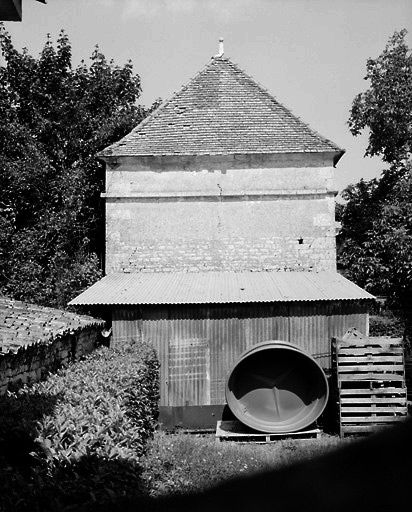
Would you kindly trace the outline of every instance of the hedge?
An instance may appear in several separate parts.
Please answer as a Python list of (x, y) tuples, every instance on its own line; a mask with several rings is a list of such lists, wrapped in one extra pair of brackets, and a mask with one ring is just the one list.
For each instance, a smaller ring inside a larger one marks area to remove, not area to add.
[(1, 415), (0, 420), (0, 511), (34, 511), (75, 510), (108, 503), (122, 497), (134, 497), (139, 495), (140, 471), (138, 462), (145, 449), (147, 440), (151, 439), (157, 424), (159, 391), (158, 378), (159, 364), (151, 345), (139, 343), (123, 351), (102, 347), (83, 360), (39, 383), (0, 398)]

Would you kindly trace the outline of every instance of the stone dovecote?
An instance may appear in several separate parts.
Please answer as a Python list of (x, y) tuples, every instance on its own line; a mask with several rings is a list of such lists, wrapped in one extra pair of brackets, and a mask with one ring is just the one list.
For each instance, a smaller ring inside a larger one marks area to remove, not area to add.
[(215, 57), (193, 79), (124, 138), (101, 152), (100, 156), (106, 163), (106, 188), (103, 194), (106, 204), (106, 273), (129, 272), (310, 270), (336, 270), (333, 169), (345, 151), (310, 128), (229, 59), (220, 55)]

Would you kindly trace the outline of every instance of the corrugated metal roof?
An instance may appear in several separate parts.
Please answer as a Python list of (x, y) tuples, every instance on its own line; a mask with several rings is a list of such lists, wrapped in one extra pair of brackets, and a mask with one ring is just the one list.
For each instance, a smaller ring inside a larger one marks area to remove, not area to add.
[(275, 302), (334, 300), (348, 300), (373, 299), (373, 296), (339, 274), (332, 272), (207, 272), (177, 273), (121, 273), (111, 274), (103, 278), (70, 302), (69, 305), (118, 305), (147, 304), (198, 304), (221, 303)]
[(292, 113), (228, 58), (215, 58), (186, 85), (169, 100), (162, 105), (125, 137), (102, 151), (100, 156), (173, 155), (201, 155), (309, 152), (333, 152), (341, 156), (344, 152), (338, 146), (312, 129)]

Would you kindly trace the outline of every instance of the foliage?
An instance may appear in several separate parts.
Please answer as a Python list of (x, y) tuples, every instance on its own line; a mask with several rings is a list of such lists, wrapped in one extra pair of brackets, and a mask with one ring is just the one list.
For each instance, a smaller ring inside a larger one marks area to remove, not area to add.
[(152, 435), (158, 398), (155, 388), (154, 370), (158, 370), (151, 360), (152, 356), (147, 348), (143, 354), (130, 352), (119, 354), (108, 349), (102, 349), (83, 363), (73, 365), (70, 369), (49, 378), (46, 384), (43, 384), (42, 391), (61, 394), (62, 398), (57, 404), (54, 416), (47, 416), (40, 422), (38, 440), (47, 444), (53, 456), (67, 461), (78, 460), (83, 456), (92, 453), (98, 456), (110, 458), (133, 458), (142, 453), (145, 441)]
[(170, 435), (158, 432), (141, 461), (142, 471), (142, 480), (145, 485), (147, 493), (154, 498), (175, 494), (191, 493), (204, 490), (211, 486), (220, 484), (224, 481), (241, 476), (249, 476), (255, 473), (272, 469), (278, 469), (292, 463), (302, 461), (321, 454), (326, 453), (338, 447), (343, 441), (336, 437), (330, 436), (325, 436), (321, 439), (303, 440), (292, 439), (279, 441), (271, 445), (241, 445), (234, 443), (217, 443), (214, 436), (202, 436), (179, 433)]
[(370, 81), (370, 88), (365, 92), (358, 94), (353, 102), (348, 123), (353, 136), (359, 135), (364, 128), (369, 128), (369, 142), (366, 152), (366, 156), (381, 155), (384, 161), (390, 163), (399, 163), (410, 155), (412, 147), (412, 56), (405, 40), (407, 30), (394, 33), (382, 54), (375, 59), (367, 59), (367, 73), (365, 79)]
[(370, 134), (366, 155), (379, 155), (391, 165), (381, 173), (381, 177), (368, 181), (360, 180), (357, 184), (348, 186), (342, 193), (345, 203), (337, 208), (337, 218), (341, 223), (342, 227), (338, 240), (338, 264), (342, 272), (358, 284), (374, 294), (387, 296), (389, 307), (397, 309), (407, 316), (412, 304), (412, 208), (410, 200), (412, 189), (412, 163), (410, 159), (412, 135), (412, 56), (405, 42), (406, 30), (394, 33), (382, 54), (377, 59), (368, 59), (366, 79), (370, 79), (370, 89), (356, 96), (350, 113), (349, 124), (352, 134), (357, 135), (365, 128), (369, 128)]
[(403, 322), (390, 311), (385, 311), (384, 314), (376, 315), (371, 315), (369, 325), (369, 335), (377, 337), (386, 336), (401, 338), (404, 336), (404, 326)]
[[(1, 510), (77, 510), (80, 506), (103, 504), (124, 496), (133, 497), (140, 494), (139, 485), (140, 472), (138, 462), (156, 426), (158, 410), (158, 362), (152, 347), (141, 343), (126, 351), (117, 351), (101, 348), (87, 358), (48, 378), (45, 382), (23, 388), (16, 393), (1, 398), (2, 414), (0, 421), (0, 471), (2, 478), (2, 487), (0, 493)], [(20, 454), (18, 447), (22, 445), (22, 438), (33, 452)], [(11, 444), (11, 450), (5, 451), (4, 444), (9, 445), (13, 439), (18, 440), (17, 445)], [(16, 424), (19, 432), (16, 438)]]
[(5, 63), (0, 69), (0, 265), (0, 291), (15, 298), (51, 306), (64, 307), (70, 299), (101, 276), (99, 255), (103, 253), (103, 215), (100, 193), (103, 189), (103, 169), (95, 154), (102, 149), (125, 135), (151, 111), (135, 104), (141, 93), (140, 78), (134, 74), (131, 61), (121, 67), (107, 61), (97, 46), (92, 54), (89, 67), (83, 61), (76, 69), (71, 66), (71, 44), (66, 34), (61, 32), (55, 49), (49, 36), (38, 58), (33, 58), (25, 48), (21, 53), (15, 49), (8, 33), (0, 27), (0, 47)]
[(387, 296), (390, 307), (410, 312), (412, 303), (412, 206), (410, 199), (412, 192), (412, 165), (408, 163), (400, 168), (392, 168), (383, 172), (381, 179), (374, 179), (368, 182), (361, 180), (358, 184), (347, 187), (342, 194), (346, 202), (340, 209), (339, 217), (342, 227), (338, 242), (338, 262), (350, 279), (374, 294)]

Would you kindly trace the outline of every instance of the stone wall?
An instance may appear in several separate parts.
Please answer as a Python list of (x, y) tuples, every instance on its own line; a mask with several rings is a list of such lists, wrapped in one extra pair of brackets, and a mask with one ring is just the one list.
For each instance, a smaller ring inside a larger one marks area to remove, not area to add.
[(40, 381), (46, 377), (48, 373), (52, 372), (77, 360), (94, 350), (100, 340), (102, 325), (95, 325), (72, 332), (65, 332), (50, 338), (47, 342), (43, 341), (20, 347), (17, 351), (9, 351), (5, 353), (0, 353), (0, 394), (4, 394), (9, 388), (15, 389), (24, 384)]
[(327, 199), (315, 199), (259, 201), (223, 201), (219, 204), (209, 201), (184, 202), (132, 203), (107, 204), (107, 221), (117, 227), (108, 234), (107, 272), (134, 271), (255, 270), (313, 269), (320, 270), (335, 270), (335, 228), (331, 226), (333, 217)]
[(129, 271), (182, 271), (229, 270), (240, 271), (255, 270), (336, 270), (336, 259), (333, 176), (333, 169), (328, 155), (308, 154), (292, 155), (263, 155), (253, 158), (231, 156), (208, 158), (120, 159), (118, 163), (107, 166), (106, 179), (106, 263), (106, 273)]

